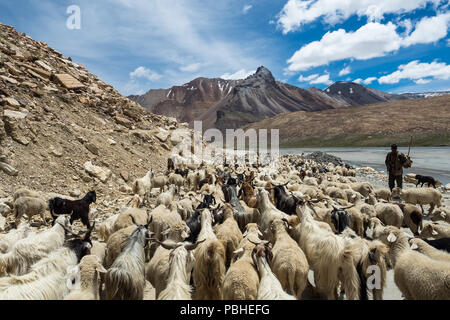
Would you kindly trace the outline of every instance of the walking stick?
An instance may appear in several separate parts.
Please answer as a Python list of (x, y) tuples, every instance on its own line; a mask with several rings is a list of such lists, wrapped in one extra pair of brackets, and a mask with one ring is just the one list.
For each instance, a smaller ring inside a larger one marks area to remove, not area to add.
[(411, 134), (410, 138), (410, 142), (409, 146), (408, 153), (407, 157), (409, 158), (410, 156), (410, 152), (412, 144), (413, 137)]

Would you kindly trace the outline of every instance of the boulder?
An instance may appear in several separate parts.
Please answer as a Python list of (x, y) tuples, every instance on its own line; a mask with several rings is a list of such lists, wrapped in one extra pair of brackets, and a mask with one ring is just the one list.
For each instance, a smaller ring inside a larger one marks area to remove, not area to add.
[(111, 170), (97, 166), (93, 165), (90, 160), (84, 164), (84, 168), (85, 170), (88, 174), (97, 178), (102, 182), (105, 183), (110, 178), (112, 174)]
[(162, 142), (166, 142), (168, 138), (169, 134), (169, 132), (168, 131), (161, 128), (159, 128), (159, 132), (154, 136), (157, 138)]

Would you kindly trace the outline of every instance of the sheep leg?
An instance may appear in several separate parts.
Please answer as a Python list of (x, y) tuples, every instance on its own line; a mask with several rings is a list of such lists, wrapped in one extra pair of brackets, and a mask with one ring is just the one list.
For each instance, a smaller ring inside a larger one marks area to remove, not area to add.
[(430, 208), (428, 212), (429, 215), (431, 215), (434, 210), (435, 206), (433, 203), (431, 205), (430, 203)]

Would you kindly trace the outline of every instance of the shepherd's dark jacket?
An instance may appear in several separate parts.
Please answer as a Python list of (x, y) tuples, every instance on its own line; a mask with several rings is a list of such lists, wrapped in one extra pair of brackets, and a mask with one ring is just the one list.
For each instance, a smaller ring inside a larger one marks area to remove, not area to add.
[(390, 174), (392, 174), (395, 176), (399, 176), (403, 174), (403, 167), (407, 160), (405, 155), (402, 153), (397, 152), (396, 154), (389, 152), (386, 157), (385, 163), (388, 170)]

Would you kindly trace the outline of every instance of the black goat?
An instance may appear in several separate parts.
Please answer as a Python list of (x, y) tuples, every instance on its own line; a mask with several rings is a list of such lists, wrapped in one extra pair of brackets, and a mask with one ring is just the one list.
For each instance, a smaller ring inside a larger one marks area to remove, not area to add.
[(432, 240), (422, 239), (423, 240), (431, 246), (439, 250), (448, 251), (446, 252), (450, 253), (450, 238), (446, 237), (448, 238), (444, 238)]
[(177, 169), (176, 168), (175, 173), (180, 175), (185, 178), (186, 178), (189, 172), (189, 169), (181, 170), (182, 169)]
[(223, 185), (222, 188), (225, 197), (225, 201), (231, 204), (232, 208), (233, 206), (234, 217), (238, 224), (241, 231), (245, 230), (246, 224), (253, 222), (253, 215), (246, 212), (246, 211), (240, 202), (237, 195), (236, 185)]
[(216, 200), (214, 196), (212, 194), (210, 195), (206, 194), (205, 196), (204, 194), (203, 202), (202, 202), (197, 206), (196, 210), (197, 210), (208, 208), (208, 210), (211, 206), (216, 204)]
[(168, 158), (167, 166), (168, 170), (168, 172), (174, 171), (175, 169), (173, 160), (170, 158)]
[(350, 215), (345, 209), (333, 207), (333, 211), (331, 213), (331, 221), (335, 227), (339, 235), (340, 234), (350, 225)]
[(71, 214), (70, 223), (76, 220), (80, 219), (85, 226), (89, 229), (91, 228), (89, 220), (89, 208), (90, 204), (96, 202), (96, 191), (91, 191), (86, 194), (81, 200), (71, 200), (59, 198), (54, 198), (49, 200), (49, 207), (51, 215), (53, 219), (53, 225), (57, 217), (56, 215), (67, 214)]
[(431, 185), (435, 188), (436, 188), (436, 184), (437, 182), (433, 177), (429, 176), (415, 175), (415, 179), (417, 179), (418, 180), (416, 186), (417, 187), (420, 183), (422, 188), (425, 183), (427, 183), (429, 188)]
[(296, 203), (295, 199), (291, 196), (287, 195), (284, 186), (275, 186), (274, 189), (275, 204), (277, 209), (280, 210), (289, 215), (296, 215)]

